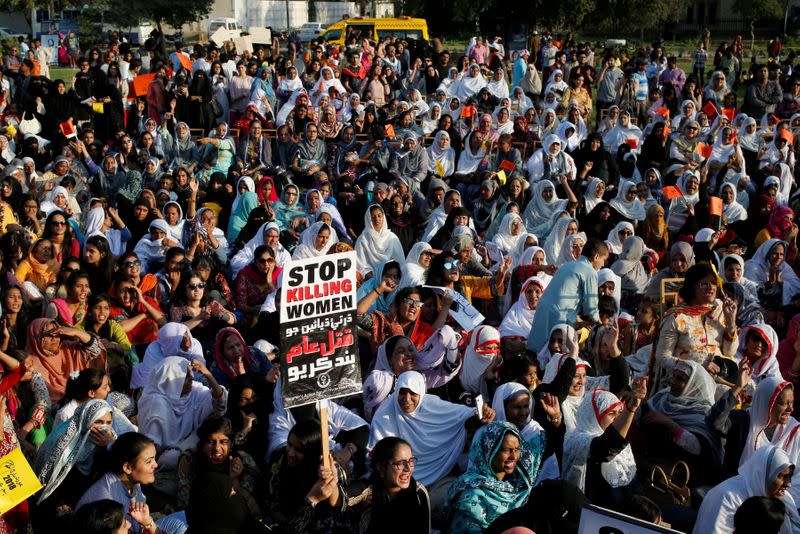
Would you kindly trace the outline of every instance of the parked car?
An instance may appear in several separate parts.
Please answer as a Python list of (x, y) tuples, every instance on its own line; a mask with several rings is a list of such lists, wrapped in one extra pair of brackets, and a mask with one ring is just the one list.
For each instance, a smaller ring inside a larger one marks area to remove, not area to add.
[(311, 40), (316, 38), (320, 35), (325, 31), (326, 25), (322, 23), (316, 22), (309, 22), (304, 24), (299, 28), (298, 33), (298, 37), (300, 41), (305, 42), (311, 41)]
[(22, 33), (16, 32), (4, 27), (0, 27), (0, 40), (12, 39), (16, 39), (20, 37), (26, 38), (28, 36)]
[(218, 29), (222, 28), (227, 30), (228, 35), (223, 38), (226, 40), (230, 40), (241, 37), (243, 31), (241, 26), (232, 18), (217, 18), (209, 21), (208, 28), (208, 38), (210, 39)]

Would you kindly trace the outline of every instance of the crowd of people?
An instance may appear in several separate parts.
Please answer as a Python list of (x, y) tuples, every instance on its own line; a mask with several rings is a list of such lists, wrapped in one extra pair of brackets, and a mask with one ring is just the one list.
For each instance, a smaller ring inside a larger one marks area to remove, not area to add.
[[(743, 73), (729, 58), (742, 51), (726, 44), (708, 65), (702, 43), (688, 76), (660, 42), (619, 53), (545, 33), (527, 50), (509, 51), (500, 38), (471, 40), (465, 51), (390, 37), (375, 42), (352, 35), (340, 49), (321, 42), (237, 51), (232, 42), (167, 51), (158, 39), (138, 49), (119, 41), (76, 53), (73, 80), (50, 79), (36, 55), (9, 50), (0, 82), (0, 365), (1, 457), (20, 447), (44, 488), (0, 518), (0, 532), (163, 533), (337, 532), (576, 533), (584, 505), (593, 504), (684, 532), (800, 532), (799, 430), (793, 387), (800, 378), (800, 290), (795, 166), (800, 126), (800, 73), (778, 52)], [(357, 324), (363, 394), (331, 401), (325, 434), (316, 405), (286, 408), (281, 393), (279, 312), (282, 271), (290, 261), (354, 250), (358, 269)], [(468, 331), (450, 313), (456, 299), (466, 299), (485, 319)], [(322, 459), (322, 436), (329, 436), (330, 462)]]

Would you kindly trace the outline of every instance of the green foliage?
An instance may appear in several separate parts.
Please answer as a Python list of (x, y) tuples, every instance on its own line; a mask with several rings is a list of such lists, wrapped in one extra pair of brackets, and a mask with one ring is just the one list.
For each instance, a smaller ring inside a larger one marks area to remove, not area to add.
[(756, 21), (776, 19), (783, 17), (783, 6), (781, 0), (734, 0), (733, 9), (746, 19), (750, 21)]
[(185, 24), (195, 22), (206, 17), (211, 10), (214, 0), (109, 0), (109, 10), (105, 15), (106, 21), (123, 26), (130, 26), (135, 25), (142, 21), (151, 21), (158, 27), (165, 23), (175, 28), (179, 28)]

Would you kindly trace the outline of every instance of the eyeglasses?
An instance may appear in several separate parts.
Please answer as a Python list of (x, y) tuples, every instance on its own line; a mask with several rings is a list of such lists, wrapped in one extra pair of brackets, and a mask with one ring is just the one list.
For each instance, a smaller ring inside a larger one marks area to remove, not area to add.
[(396, 470), (400, 471), (413, 470), (417, 462), (417, 458), (413, 457), (408, 460), (401, 460), (390, 462), (390, 465)]
[(61, 270), (61, 272), (68, 273), (73, 273), (78, 271), (80, 269), (76, 268), (66, 267), (62, 267)]
[(188, 284), (187, 287), (191, 290), (204, 289), (206, 284), (204, 283), (206, 282), (198, 282), (200, 283), (192, 284)]
[(457, 260), (452, 260), (454, 261), (444, 263), (444, 268), (447, 270), (453, 270), (457, 269), (461, 261)]
[(133, 268), (131, 267), (141, 266), (141, 262), (138, 260), (133, 260), (135, 261), (130, 261), (123, 263), (123, 267), (126, 268)]
[(422, 301), (413, 299), (411, 298), (403, 298), (402, 303), (412, 307), (414, 307), (418, 308), (422, 306)]

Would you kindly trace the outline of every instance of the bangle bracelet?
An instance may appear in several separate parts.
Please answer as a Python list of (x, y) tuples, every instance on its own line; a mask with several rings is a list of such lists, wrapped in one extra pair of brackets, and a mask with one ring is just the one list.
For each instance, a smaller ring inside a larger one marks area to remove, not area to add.
[(626, 410), (631, 413), (635, 413), (637, 411), (638, 407), (637, 405), (634, 409), (631, 409), (627, 403), (624, 404)]
[(377, 294), (375, 295), (381, 296), (381, 294), (382, 293), (378, 292), (377, 288), (374, 288), (373, 291)]

